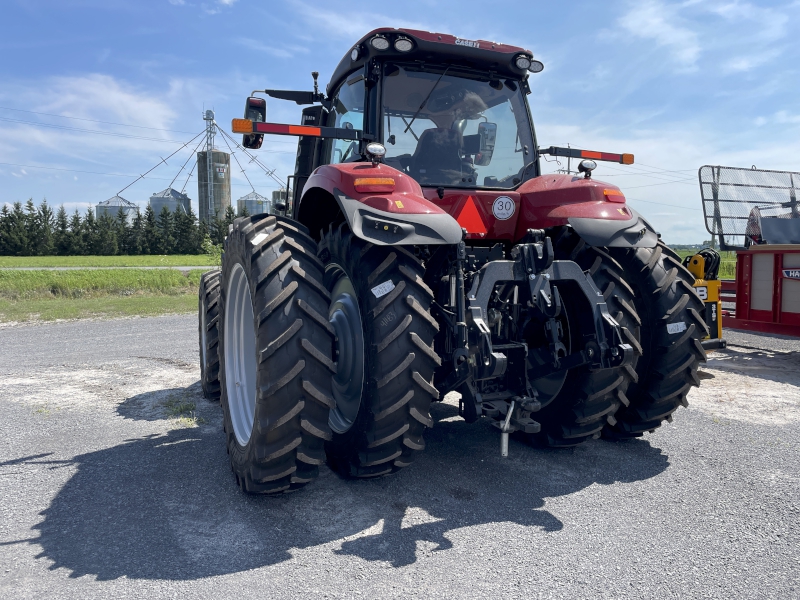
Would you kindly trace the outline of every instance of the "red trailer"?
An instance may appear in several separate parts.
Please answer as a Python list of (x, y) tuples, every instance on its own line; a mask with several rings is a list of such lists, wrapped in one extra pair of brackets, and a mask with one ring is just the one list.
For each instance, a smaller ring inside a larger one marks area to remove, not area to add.
[(698, 171), (707, 230), (719, 239), (720, 249), (737, 251), (736, 280), (722, 282), (723, 327), (800, 337), (800, 211), (797, 204), (797, 193), (800, 189), (800, 173), (714, 166), (704, 166)]

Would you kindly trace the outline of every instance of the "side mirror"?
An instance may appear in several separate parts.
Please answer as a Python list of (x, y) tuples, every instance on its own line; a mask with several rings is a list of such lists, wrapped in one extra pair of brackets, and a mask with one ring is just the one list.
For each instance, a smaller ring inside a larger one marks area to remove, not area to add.
[(480, 151), (475, 156), (474, 164), (480, 166), (485, 166), (490, 164), (492, 157), (496, 141), (497, 129), (496, 123), (486, 122), (479, 123), (478, 132), (480, 147)]
[[(246, 103), (244, 114), (244, 118), (256, 122), (266, 122), (266, 100), (258, 97), (248, 97)], [(264, 134), (244, 134), (242, 144), (245, 148), (252, 149), (259, 149), (263, 142)]]

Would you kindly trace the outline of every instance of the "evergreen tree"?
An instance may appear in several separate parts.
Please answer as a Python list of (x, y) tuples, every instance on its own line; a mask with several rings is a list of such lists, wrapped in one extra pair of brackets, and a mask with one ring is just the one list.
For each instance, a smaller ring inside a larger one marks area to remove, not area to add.
[(69, 254), (71, 244), (68, 218), (63, 203), (56, 212), (53, 245), (53, 253), (62, 256)]
[(246, 217), (250, 216), (250, 214), (245, 204), (243, 203), (240, 210), (238, 212), (238, 217)]
[(26, 251), (28, 247), (28, 240), (26, 226), (26, 217), (21, 204), (18, 200), (13, 205), (8, 218), (8, 225), (6, 228), (6, 235), (5, 244), (8, 255), (17, 256), (21, 256), (26, 255)]
[(144, 236), (142, 247), (142, 254), (157, 254), (159, 244), (157, 222), (156, 217), (150, 205), (148, 204), (145, 210), (144, 222), (143, 226)]
[(120, 207), (116, 216), (115, 226), (118, 249), (118, 254), (132, 254), (129, 250), (130, 234), (130, 229), (127, 220), (127, 216), (122, 207)]
[(4, 203), (0, 211), (0, 256), (5, 256), (10, 254), (9, 243), (9, 234), (11, 223), (11, 212), (8, 207), (8, 205)]
[(132, 221), (128, 236), (127, 250), (129, 255), (139, 255), (147, 252), (143, 249), (144, 241), (144, 226), (142, 216), (137, 207), (136, 213)]
[(86, 250), (85, 236), (84, 234), (85, 230), (83, 221), (77, 209), (76, 209), (69, 222), (69, 234), (66, 254), (71, 255), (81, 255), (85, 254)]
[(228, 230), (228, 226), (233, 224), (236, 217), (236, 213), (234, 208), (230, 205), (226, 207), (224, 218), (225, 226), (225, 235), (227, 235)]
[(97, 255), (115, 255), (118, 251), (118, 246), (116, 220), (107, 214), (103, 214), (100, 218), (95, 221), (95, 234), (92, 247), (92, 254)]
[(190, 206), (188, 213), (181, 210), (175, 212), (174, 217), (174, 229), (175, 245), (174, 252), (180, 254), (197, 254), (199, 246), (197, 220), (193, 211)]
[(36, 254), (37, 244), (39, 239), (40, 229), (38, 214), (32, 198), (28, 198), (25, 207), (24, 222), (24, 226), (26, 234), (25, 238), (26, 242), (23, 255), (30, 256)]
[(95, 217), (94, 211), (91, 206), (90, 206), (82, 223), (82, 228), (84, 251), (83, 253), (89, 255), (96, 255), (98, 246), (98, 232), (97, 221)]
[(44, 198), (37, 211), (37, 221), (38, 235), (35, 242), (32, 254), (47, 256), (53, 255), (55, 250), (54, 229), (55, 231), (55, 220), (53, 212)]
[(174, 225), (174, 216), (167, 206), (163, 206), (158, 218), (157, 224), (158, 234), (158, 254), (172, 254), (175, 246)]
[(213, 243), (217, 245), (223, 244), (228, 231), (228, 226), (226, 222), (217, 218), (213, 218), (208, 226), (209, 235)]

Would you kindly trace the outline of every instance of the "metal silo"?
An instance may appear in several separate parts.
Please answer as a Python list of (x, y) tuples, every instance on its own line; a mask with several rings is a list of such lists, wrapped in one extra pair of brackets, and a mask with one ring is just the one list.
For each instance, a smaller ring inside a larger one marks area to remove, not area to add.
[[(210, 162), (207, 151), (197, 152), (198, 191), (199, 213), (200, 219), (207, 222), (211, 219), (223, 217), (227, 207), (231, 205), (230, 162), (230, 154), (213, 149)], [(209, 165), (211, 169), (212, 187), (209, 186)]]
[(237, 204), (237, 211), (240, 215), (244, 207), (249, 215), (253, 215), (265, 213), (270, 213), (272, 204), (270, 200), (254, 191), (238, 199)]
[(121, 208), (128, 221), (132, 220), (133, 216), (138, 209), (137, 205), (117, 195), (107, 200), (98, 203), (95, 208), (96, 218), (99, 219), (102, 215), (107, 215), (116, 220)]
[(186, 195), (172, 188), (168, 188), (160, 192), (153, 194), (150, 198), (149, 203), (156, 217), (160, 214), (163, 207), (166, 206), (170, 212), (181, 211), (188, 214), (190, 207), (190, 198)]

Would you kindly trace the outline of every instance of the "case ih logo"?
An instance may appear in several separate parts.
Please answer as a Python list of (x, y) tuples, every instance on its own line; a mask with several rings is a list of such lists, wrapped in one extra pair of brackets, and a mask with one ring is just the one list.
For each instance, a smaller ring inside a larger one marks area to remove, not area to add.
[(800, 280), (800, 269), (783, 269), (783, 277), (790, 279)]
[(480, 48), (479, 42), (465, 39), (456, 38), (455, 43), (457, 45), (470, 47), (475, 48)]

